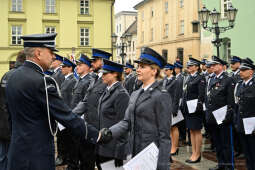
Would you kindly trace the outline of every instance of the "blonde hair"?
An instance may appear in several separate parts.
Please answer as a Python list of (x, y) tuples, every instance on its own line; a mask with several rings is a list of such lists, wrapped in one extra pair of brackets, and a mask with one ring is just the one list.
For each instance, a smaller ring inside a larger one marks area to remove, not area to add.
[(155, 76), (156, 79), (162, 79), (163, 77), (163, 75), (159, 66), (155, 64), (153, 64), (149, 66), (153, 69), (156, 69), (157, 71), (156, 75)]

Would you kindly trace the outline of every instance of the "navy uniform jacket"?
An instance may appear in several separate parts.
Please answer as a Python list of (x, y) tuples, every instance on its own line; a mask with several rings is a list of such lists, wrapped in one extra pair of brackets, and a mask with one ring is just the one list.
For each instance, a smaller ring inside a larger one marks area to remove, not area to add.
[(76, 107), (77, 104), (81, 101), (82, 101), (82, 100), (87, 92), (87, 90), (89, 86), (91, 78), (91, 76), (88, 72), (88, 74), (81, 78), (79, 78), (74, 87), (72, 91), (72, 98), (71, 107), (72, 109)]
[[(183, 112), (187, 115), (191, 115), (188, 113), (187, 102), (188, 101), (195, 99), (198, 99), (198, 105), (200, 104), (201, 106), (204, 102), (205, 98), (205, 85), (206, 87), (205, 77), (197, 72), (194, 76), (189, 75), (189, 76), (186, 81), (184, 85), (183, 100), (183, 104), (185, 111)], [(204, 110), (200, 110), (196, 109), (195, 113), (200, 113)]]
[[(105, 128), (109, 128), (123, 119), (124, 117), (127, 106), (128, 106), (129, 98), (128, 92), (124, 88), (120, 82), (118, 82), (112, 86), (108, 91), (107, 88), (99, 100), (98, 111), (100, 123), (100, 129)], [(120, 138), (111, 140), (112, 141), (107, 144), (106, 144), (98, 146), (98, 154), (101, 156), (119, 159), (125, 160), (128, 150), (128, 134), (124, 135)]]
[(134, 86), (136, 81), (136, 76), (132, 73), (130, 73), (125, 79), (123, 83), (124, 88), (127, 90), (130, 95), (131, 95), (134, 90)]
[(174, 96), (172, 99), (173, 105), (173, 114), (177, 114), (179, 109), (180, 109), (180, 101), (182, 100), (183, 92), (183, 77), (180, 73), (177, 77), (176, 75), (175, 83)]
[(243, 81), (240, 81), (237, 85), (237, 93), (236, 93), (238, 108), (238, 117), (239, 115), (238, 122), (238, 131), (242, 133), (244, 133), (243, 121), (241, 120), (244, 118), (255, 117), (255, 78), (251, 78), (253, 79), (249, 81), (247, 85), (246, 84), (245, 86)]
[[(8, 106), (11, 115), (12, 129), (11, 143), (9, 150), (7, 170), (55, 170), (55, 162), (54, 139), (50, 131), (47, 113), (46, 96), (44, 77), (42, 69), (36, 64), (29, 61), (25, 61), (24, 65), (18, 68), (9, 79), (6, 91)], [(73, 132), (73, 134), (82, 139), (86, 139), (95, 144), (98, 137), (98, 131), (76, 115), (72, 113), (69, 107), (65, 105), (62, 99), (59, 95), (57, 91), (56, 85), (52, 78), (46, 78), (47, 86), (50, 116), (52, 127), (55, 127), (54, 120), (56, 120)]]
[(63, 82), (60, 87), (61, 93), (62, 96), (65, 103), (71, 108), (71, 104), (73, 96), (72, 91), (72, 90), (74, 87), (77, 81), (77, 80), (74, 75), (75, 74), (72, 74), (68, 76)]
[(57, 82), (59, 86), (60, 87), (65, 79), (65, 76), (62, 74), (60, 66), (52, 75), (52, 76)]
[(157, 169), (162, 170), (169, 170), (170, 166), (169, 159), (169, 152), (171, 147), (170, 136), (171, 118), (169, 113), (172, 107), (169, 103), (170, 98), (168, 92), (162, 92), (159, 82), (155, 82), (146, 91), (141, 94), (142, 88), (132, 93), (127, 110), (126, 110), (124, 119), (115, 125), (113, 125), (110, 129), (114, 138), (119, 137), (131, 130), (131, 140), (132, 156), (136, 155), (151, 143), (154, 142), (159, 148), (159, 154), (157, 166)]
[(231, 72), (231, 75), (230, 78), (231, 76), (235, 84), (239, 82), (240, 80), (241, 82), (240, 72), (239, 70), (236, 74), (233, 72)]
[(99, 125), (98, 108), (99, 100), (101, 96), (104, 92), (106, 88), (106, 83), (105, 85), (102, 81), (102, 78), (98, 78), (98, 76), (94, 74), (92, 74), (91, 82), (87, 91), (87, 93), (82, 101), (78, 103), (78, 104), (73, 110), (73, 112), (80, 115), (84, 114), (85, 120), (89, 123), (96, 127), (98, 129), (99, 129)]
[(230, 119), (233, 118), (234, 111), (233, 109), (235, 105), (234, 100), (234, 91), (235, 85), (232, 78), (228, 76), (224, 71), (219, 77), (218, 79), (216, 75), (213, 79), (212, 79), (209, 86), (208, 85), (207, 94), (207, 108), (208, 114), (206, 118), (207, 122), (210, 124), (218, 125), (212, 113), (214, 111), (218, 109), (227, 105), (228, 107), (228, 114), (225, 116), (229, 116)]

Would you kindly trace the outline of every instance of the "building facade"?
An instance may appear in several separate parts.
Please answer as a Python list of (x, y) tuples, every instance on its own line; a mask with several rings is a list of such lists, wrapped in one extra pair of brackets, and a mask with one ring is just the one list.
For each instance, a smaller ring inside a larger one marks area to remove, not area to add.
[(189, 57), (192, 57), (200, 59), (201, 55), (200, 28), (198, 20), (198, 9), (200, 9), (201, 4), (200, 0), (144, 0), (137, 4), (134, 8), (138, 10), (137, 37), (137, 57), (140, 52), (140, 50), (143, 46), (147, 46), (152, 48), (167, 58), (168, 62), (173, 63), (178, 57), (182, 63), (186, 63)]
[(77, 58), (80, 53), (84, 53), (90, 56), (91, 54), (91, 48), (97, 48), (113, 53), (111, 36), (114, 31), (114, 9), (113, 11), (114, 0), (34, 0), (1, 0), (0, 5), (0, 22), (1, 26), (0, 37), (0, 78), (8, 70), (15, 59), (18, 52), (23, 49), (23, 43), (20, 38), (21, 35), (41, 33), (58, 33), (56, 40), (56, 45), (60, 52), (58, 53), (64, 56), (70, 56), (72, 53), (72, 49)]
[[(122, 41), (121, 40), (121, 36), (123, 36), (127, 29), (133, 24), (136, 19), (137, 15), (137, 12), (131, 11), (122, 11), (116, 14), (115, 15), (115, 35), (117, 35), (116, 47), (117, 46), (121, 46)], [(121, 53), (122, 52), (120, 48), (117, 48), (116, 51), (116, 58), (117, 62), (121, 63), (122, 62)], [(130, 48), (131, 47), (126, 47), (128, 48), (125, 48), (125, 53), (131, 53), (128, 51)], [(128, 56), (126, 55), (124, 60), (127, 60)], [(132, 40), (131, 44), (132, 46), (134, 42)]]
[[(225, 60), (228, 61), (231, 55), (241, 56), (239, 57), (244, 58), (249, 57), (255, 61), (255, 56), (252, 50), (254, 48), (255, 40), (255, 36), (254, 31), (255, 23), (253, 18), (255, 14), (255, 7), (254, 9), (255, 1), (253, 0), (248, 0), (244, 1), (236, 0), (217, 0), (213, 1), (209, 0), (201, 0), (203, 4), (207, 9), (212, 10), (215, 8), (218, 12), (221, 12), (221, 17), (220, 26), (228, 26), (228, 22), (226, 16), (225, 10), (227, 10), (232, 3), (233, 7), (238, 9), (237, 18), (236, 16), (235, 26), (233, 29), (229, 30), (224, 33), (220, 34), (220, 36), (223, 40), (222, 44), (220, 48), (220, 57)], [(202, 41), (203, 41), (211, 45), (212, 53), (217, 54), (216, 48), (210, 43), (214, 38), (214, 34), (210, 33), (206, 30), (202, 30)]]

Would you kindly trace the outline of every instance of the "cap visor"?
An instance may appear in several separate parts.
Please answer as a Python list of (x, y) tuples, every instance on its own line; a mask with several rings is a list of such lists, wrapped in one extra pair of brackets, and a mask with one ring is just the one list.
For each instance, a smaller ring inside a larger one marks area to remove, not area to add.
[(104, 74), (108, 73), (112, 72), (111, 71), (103, 69), (99, 70), (99, 72)]

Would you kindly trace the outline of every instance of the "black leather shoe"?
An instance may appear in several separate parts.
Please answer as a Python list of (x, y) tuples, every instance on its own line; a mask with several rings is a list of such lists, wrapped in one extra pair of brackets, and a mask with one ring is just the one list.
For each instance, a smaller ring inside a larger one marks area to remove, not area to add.
[(179, 147), (176, 151), (177, 152), (171, 153), (171, 156), (175, 156), (178, 155), (179, 151)]
[(170, 163), (173, 163), (173, 160), (171, 156), (170, 157), (169, 159)]
[(217, 166), (213, 168), (209, 168), (209, 170), (224, 170), (224, 167), (218, 166), (217, 164)]
[(201, 160), (201, 154), (200, 157), (198, 159), (193, 161), (189, 159), (184, 162), (191, 163), (199, 163)]

